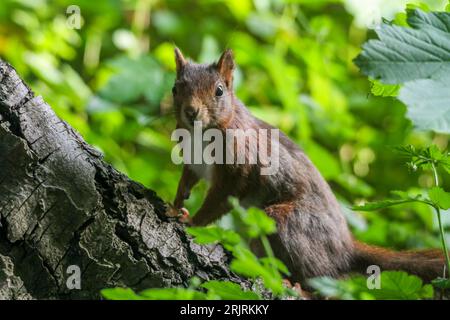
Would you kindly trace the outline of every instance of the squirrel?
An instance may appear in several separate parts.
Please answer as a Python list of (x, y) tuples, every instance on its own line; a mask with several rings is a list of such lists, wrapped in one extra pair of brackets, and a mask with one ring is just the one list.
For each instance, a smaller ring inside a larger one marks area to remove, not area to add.
[[(182, 174), (172, 208), (166, 212), (168, 216), (183, 215), (182, 220), (196, 226), (202, 226), (212, 223), (232, 209), (228, 199), (231, 195), (247, 206), (253, 206), (263, 209), (276, 223), (278, 232), (268, 237), (276, 256), (287, 266), (291, 273), (289, 280), (299, 283), (314, 277), (327, 276), (338, 278), (350, 273), (366, 273), (369, 265), (377, 265), (382, 270), (402, 270), (420, 277), (427, 282), (445, 274), (444, 257), (441, 251), (436, 249), (399, 252), (362, 243), (356, 240), (352, 235), (336, 198), (327, 183), (303, 151), (285, 135), (280, 132), (278, 141), (271, 141), (278, 144), (279, 160), (279, 169), (272, 175), (261, 175), (261, 163), (249, 164), (184, 164)], [(253, 116), (245, 106), (235, 95), (233, 88), (234, 57), (230, 49), (225, 50), (217, 62), (209, 64), (198, 64), (186, 59), (178, 48), (175, 48), (176, 76), (175, 83), (172, 89), (177, 127), (192, 131), (194, 121), (200, 121), (205, 128), (214, 128), (224, 132), (229, 129), (276, 129), (265, 122)], [(188, 211), (183, 206), (192, 189), (201, 178), (210, 181), (210, 187), (200, 209), (190, 220)], [(261, 252), (261, 248), (257, 244), (252, 246), (257, 254)]]

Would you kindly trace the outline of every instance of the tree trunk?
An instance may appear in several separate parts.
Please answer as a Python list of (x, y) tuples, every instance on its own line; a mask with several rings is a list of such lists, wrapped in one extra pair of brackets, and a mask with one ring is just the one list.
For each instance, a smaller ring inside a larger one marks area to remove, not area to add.
[[(178, 223), (164, 217), (165, 204), (154, 192), (131, 180), (103, 161), (100, 153), (88, 145), (79, 134), (57, 116), (41, 97), (36, 97), (8, 63), (0, 60), (0, 299), (99, 298), (101, 288), (124, 286), (139, 290), (152, 287), (185, 286), (192, 275), (205, 279), (224, 279), (246, 284), (244, 280), (232, 274), (228, 267), (229, 257), (220, 245), (202, 246), (195, 244)], [(80, 270), (81, 289), (73, 288), (78, 270)]]

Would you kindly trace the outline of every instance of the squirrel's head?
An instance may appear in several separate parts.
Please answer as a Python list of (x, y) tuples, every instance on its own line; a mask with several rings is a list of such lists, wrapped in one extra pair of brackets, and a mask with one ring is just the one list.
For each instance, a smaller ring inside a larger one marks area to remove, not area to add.
[(233, 106), (232, 102), (233, 92), (233, 71), (235, 66), (231, 50), (226, 50), (221, 56), (217, 63), (207, 64), (197, 64), (186, 60), (179, 49), (175, 47), (176, 77), (175, 83), (172, 90), (173, 92), (175, 111), (178, 123), (181, 126), (189, 129), (193, 127), (195, 121), (202, 121), (202, 128), (223, 127), (228, 123), (233, 116)]

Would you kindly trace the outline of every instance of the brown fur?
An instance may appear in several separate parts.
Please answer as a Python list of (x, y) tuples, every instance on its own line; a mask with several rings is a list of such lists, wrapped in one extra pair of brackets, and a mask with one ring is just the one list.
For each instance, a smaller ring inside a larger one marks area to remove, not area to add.
[[(442, 275), (444, 261), (441, 253), (436, 250), (413, 252), (396, 252), (370, 246), (354, 241), (335, 197), (326, 182), (305, 154), (284, 134), (280, 133), (279, 148), (280, 168), (274, 175), (266, 176), (260, 174), (260, 165), (213, 164), (212, 169), (211, 186), (202, 206), (192, 220), (194, 225), (205, 225), (218, 219), (229, 210), (228, 196), (238, 197), (243, 204), (256, 206), (265, 210), (277, 223), (278, 233), (270, 237), (274, 251), (292, 272), (292, 280), (299, 281), (318, 276), (331, 276), (336, 277), (354, 271), (365, 273), (368, 266), (374, 264), (380, 266), (382, 270), (401, 269), (420, 276), (427, 281)], [(232, 78), (234, 63), (231, 51), (227, 50), (216, 64), (202, 65), (188, 62), (177, 48), (176, 52), (177, 78), (175, 82), (174, 99), (178, 127), (190, 129), (192, 125), (186, 115), (193, 109), (197, 120), (201, 120), (207, 128), (227, 129), (272, 128), (270, 125), (252, 116), (248, 109), (233, 95)], [(197, 167), (185, 165), (174, 204), (176, 208), (181, 208), (191, 189), (201, 177), (196, 171)], [(214, 93), (219, 85), (223, 87), (223, 96), (217, 98)], [(233, 144), (225, 147), (237, 147)]]
[(354, 271), (359, 272), (364, 272), (368, 265), (376, 265), (380, 266), (381, 270), (400, 270), (407, 271), (408, 273), (417, 275), (427, 282), (439, 277), (443, 277), (448, 273), (444, 274), (444, 256), (442, 250), (434, 249), (414, 250), (399, 252), (386, 249), (374, 246), (370, 246), (366, 244), (355, 241), (355, 256), (356, 258), (353, 265)]

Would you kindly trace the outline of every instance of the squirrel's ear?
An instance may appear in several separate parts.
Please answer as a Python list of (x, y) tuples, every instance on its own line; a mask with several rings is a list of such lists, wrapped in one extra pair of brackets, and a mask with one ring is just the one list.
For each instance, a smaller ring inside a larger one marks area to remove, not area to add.
[(221, 75), (222, 75), (225, 80), (227, 87), (231, 87), (232, 85), (233, 77), (233, 73), (235, 66), (232, 49), (228, 49), (224, 51), (216, 65), (216, 68)]
[(180, 50), (176, 47), (175, 47), (174, 51), (175, 55), (176, 69), (177, 75), (178, 75), (186, 64), (187, 63), (186, 60)]

